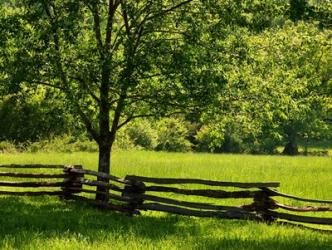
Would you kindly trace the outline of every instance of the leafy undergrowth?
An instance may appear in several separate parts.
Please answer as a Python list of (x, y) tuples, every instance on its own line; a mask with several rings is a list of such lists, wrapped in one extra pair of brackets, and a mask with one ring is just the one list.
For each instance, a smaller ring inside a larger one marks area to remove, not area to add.
[[(332, 249), (332, 239), (331, 235), (278, 225), (268, 225), (245, 221), (198, 218), (177, 216), (154, 212), (145, 212), (142, 216), (128, 217), (124, 215), (106, 211), (97, 210), (81, 203), (61, 201), (57, 198), (40, 197), (36, 198), (19, 198), (1, 196), (0, 201), (0, 249), (7, 249), (235, 249), (296, 249), (303, 250), (320, 249), (325, 250)], [(311, 198), (331, 199), (332, 158), (326, 157), (295, 157), (191, 154), (174, 154), (132, 151), (134, 152), (117, 152), (114, 156), (113, 173), (121, 177), (127, 174), (167, 177), (196, 177), (210, 179), (230, 181), (281, 181), (280, 191)], [(35, 153), (37, 154), (0, 154), (0, 164), (15, 163), (60, 163), (64, 164), (77, 163), (83, 164), (86, 168), (95, 169), (97, 155), (90, 153), (58, 154)]]

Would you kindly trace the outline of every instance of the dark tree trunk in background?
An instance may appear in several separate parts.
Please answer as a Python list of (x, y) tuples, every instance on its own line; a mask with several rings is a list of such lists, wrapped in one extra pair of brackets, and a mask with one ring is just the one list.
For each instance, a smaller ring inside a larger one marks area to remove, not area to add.
[(295, 130), (295, 129), (291, 128), (293, 127), (291, 125), (286, 131), (286, 136), (287, 142), (284, 148), (283, 153), (283, 154), (288, 155), (296, 155), (300, 152), (298, 152), (297, 138), (297, 134)]
[(283, 154), (288, 155), (296, 155), (300, 152), (298, 152), (298, 147), (296, 141), (290, 141), (292, 142), (288, 142), (285, 146), (283, 152)]
[(291, 20), (294, 21), (302, 20), (305, 16), (307, 8), (308, 2), (307, 4), (307, 0), (290, 0), (290, 4), (289, 13)]

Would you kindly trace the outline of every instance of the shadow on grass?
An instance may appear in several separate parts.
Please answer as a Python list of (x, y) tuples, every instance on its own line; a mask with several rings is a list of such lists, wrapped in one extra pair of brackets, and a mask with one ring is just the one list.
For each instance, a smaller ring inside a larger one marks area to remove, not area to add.
[(332, 250), (330, 243), (323, 243), (316, 240), (303, 238), (296, 238), (291, 240), (285, 241), (280, 241), (280, 239), (266, 239), (261, 241), (253, 239), (246, 239), (240, 240), (237, 238), (229, 238), (220, 240), (214, 239), (209, 239), (205, 241), (201, 241), (194, 249), (210, 249), (216, 250), (225, 249), (248, 250), (257, 250), (261, 249), (274, 250)]
[[(25, 240), (30, 241), (29, 234), (39, 233), (41, 238), (47, 238), (70, 234), (75, 235), (82, 235), (92, 243), (99, 240), (104, 235), (99, 232), (117, 233), (125, 235), (125, 233), (130, 231), (138, 237), (154, 239), (161, 238), (166, 234), (170, 235), (175, 233), (175, 229), (174, 224), (178, 222), (178, 217), (174, 216), (161, 217), (141, 216), (132, 218), (122, 214), (104, 210), (100, 210), (79, 202), (62, 202), (55, 199), (41, 198), (21, 198), (9, 197), (7, 198), (0, 198), (0, 248), (7, 236), (14, 238), (18, 236), (22, 245), (26, 243)], [(24, 241), (22, 233), (27, 231), (27, 236)]]
[[(53, 198), (28, 198), (0, 197), (0, 249), (4, 246), (9, 238), (15, 241), (14, 248), (21, 248), (29, 244), (32, 235), (37, 235), (40, 240), (73, 236), (78, 238), (81, 234), (89, 244), (104, 240), (107, 235), (112, 234), (126, 238), (128, 234), (135, 238), (157, 241), (173, 236), (181, 241), (190, 241), (190, 248), (201, 249), (302, 249), (329, 249), (325, 241), (317, 241), (319, 234), (309, 238), (301, 237), (307, 234), (300, 234), (295, 238), (281, 236), (265, 238), (255, 238), (255, 234), (259, 237), (261, 228), (257, 225), (253, 226), (255, 232), (250, 236), (247, 230), (242, 231), (242, 228), (251, 228), (250, 222), (203, 219), (199, 219), (169, 215), (155, 216), (143, 216), (131, 217), (108, 211), (101, 211), (81, 203), (73, 202), (60, 202)], [(213, 233), (216, 229), (220, 234)], [(283, 234), (287, 235), (287, 231)]]

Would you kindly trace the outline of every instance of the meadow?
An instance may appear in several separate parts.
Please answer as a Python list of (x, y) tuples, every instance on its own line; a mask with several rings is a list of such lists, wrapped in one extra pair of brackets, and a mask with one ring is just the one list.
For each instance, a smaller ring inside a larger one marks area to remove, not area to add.
[[(56, 198), (43, 197), (39, 198), (32, 198), (24, 197), (18, 198), (2, 196), (0, 200), (0, 249), (7, 249), (235, 249), (320, 249), (325, 250), (332, 249), (332, 235), (296, 228), (277, 225), (269, 225), (246, 221), (198, 218), (178, 216), (154, 212), (143, 212), (142, 216), (129, 217), (124, 215), (108, 211), (100, 211), (77, 202), (63, 202)], [(170, 153), (135, 151), (119, 151), (112, 154), (112, 174), (121, 177), (130, 174), (159, 177), (192, 177), (216, 180), (231, 181), (281, 181), (280, 191), (303, 197), (332, 200), (332, 157), (325, 157), (301, 156), (295, 157), (273, 156), (231, 155), (180, 153)], [(68, 154), (58, 153), (30, 153), (0, 154), (0, 164), (16, 163), (21, 164), (39, 163), (52, 164), (81, 164), (86, 168), (96, 170), (97, 162), (97, 153), (81, 153)], [(228, 200), (221, 204), (235, 202)], [(328, 212), (326, 216), (332, 217), (332, 213)], [(201, 199), (190, 197), (197, 201)], [(300, 205), (296, 203), (290, 205)]]

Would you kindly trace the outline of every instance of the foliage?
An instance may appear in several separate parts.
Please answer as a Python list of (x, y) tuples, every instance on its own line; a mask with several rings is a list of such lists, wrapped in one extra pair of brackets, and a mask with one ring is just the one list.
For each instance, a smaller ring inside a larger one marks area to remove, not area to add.
[(273, 138), (272, 135), (266, 135), (260, 129), (259, 123), (255, 123), (246, 119), (246, 116), (241, 116), (239, 115), (235, 117), (227, 117), (219, 118), (216, 123), (203, 126), (198, 132), (196, 136), (198, 144), (198, 151), (212, 152), (239, 153), (266, 154), (272, 154), (276, 152), (276, 148), (280, 145), (280, 138)]
[(156, 150), (168, 151), (177, 152), (185, 152), (191, 150), (191, 143), (185, 138), (188, 134), (188, 130), (184, 121), (180, 119), (170, 118), (164, 118), (158, 122), (156, 127), (158, 134)]
[(61, 152), (65, 153), (80, 152), (97, 152), (98, 148), (95, 142), (86, 140), (78, 140), (75, 138), (71, 136), (66, 135), (61, 137), (56, 137), (50, 140), (43, 140), (36, 142), (34, 142), (26, 146), (26, 150), (33, 153), (36, 152)]
[[(98, 146), (95, 141), (90, 140), (86, 138), (79, 139), (75, 137), (68, 135), (64, 135), (64, 136), (52, 138), (53, 139), (42, 140), (31, 143), (24, 146), (21, 150), (34, 153), (37, 152), (60, 152), (64, 153), (83, 152), (98, 152)], [(119, 132), (115, 142), (114, 149), (117, 150), (129, 150), (137, 148), (126, 133)]]
[(158, 135), (157, 132), (152, 126), (151, 122), (148, 120), (136, 120), (135, 122), (126, 127), (126, 132), (131, 140), (134, 144), (148, 150), (153, 150), (157, 145), (157, 139)]
[(40, 88), (35, 91), (31, 91), (27, 88), (25, 88), (18, 93), (5, 96), (2, 100), (0, 98), (0, 140), (9, 140), (18, 143), (41, 140), (69, 133), (77, 135), (81, 130), (75, 121), (75, 119), (66, 108), (63, 102), (62, 96), (56, 93)]
[[(325, 137), (330, 138), (332, 130), (329, 115), (332, 103), (331, 94), (331, 77), (330, 64), (331, 44), (328, 39), (331, 35), (330, 30), (320, 30), (315, 24), (298, 22), (297, 24), (288, 21), (282, 28), (275, 27), (254, 35), (242, 30), (241, 45), (243, 57), (239, 58), (233, 58), (226, 72), (227, 85), (220, 94), (218, 105), (211, 106), (211, 112), (204, 114), (204, 121), (208, 124), (220, 123), (224, 126), (216, 125), (220, 133), (225, 133), (225, 124), (231, 123), (236, 136), (244, 143), (250, 145), (249, 152), (264, 152), (269, 153), (274, 152), (279, 143), (291, 144), (296, 148), (298, 139), (320, 139)], [(234, 41), (230, 40), (228, 46), (234, 46)], [(224, 139), (225, 135), (218, 137)]]
[(140, 149), (141, 147), (136, 145), (134, 141), (133, 141), (128, 133), (124, 130), (119, 130), (117, 134), (117, 136), (114, 143), (114, 149), (117, 150), (125, 150)]
[(0, 153), (13, 153), (17, 152), (17, 150), (15, 144), (12, 143), (8, 141), (0, 141)]
[(218, 131), (213, 132), (212, 130), (212, 126), (203, 125), (197, 132), (195, 137), (196, 141), (196, 149), (201, 152), (215, 152), (215, 150), (216, 146), (220, 146), (223, 140), (223, 132), (221, 131), (216, 132)]

